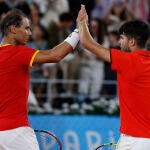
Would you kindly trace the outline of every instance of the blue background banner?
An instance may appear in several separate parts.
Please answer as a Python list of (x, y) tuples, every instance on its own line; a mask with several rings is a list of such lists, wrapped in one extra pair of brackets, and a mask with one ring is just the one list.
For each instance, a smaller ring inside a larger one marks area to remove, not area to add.
[[(52, 132), (59, 138), (63, 145), (63, 150), (94, 150), (94, 148), (103, 143), (112, 142), (117, 142), (117, 141), (119, 137), (119, 117), (98, 116), (88, 115), (37, 115), (29, 115), (29, 117), (30, 123), (32, 128), (44, 130)], [(49, 144), (47, 144), (47, 148), (45, 149), (49, 150), (51, 148), (48, 148)]]

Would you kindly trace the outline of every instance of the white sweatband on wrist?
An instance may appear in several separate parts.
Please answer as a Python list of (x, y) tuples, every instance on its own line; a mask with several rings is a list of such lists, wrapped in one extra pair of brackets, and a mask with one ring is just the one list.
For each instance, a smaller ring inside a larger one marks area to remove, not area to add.
[(78, 43), (79, 41), (79, 31), (80, 30), (76, 29), (63, 41), (65, 41), (70, 44), (73, 48), (74, 49)]

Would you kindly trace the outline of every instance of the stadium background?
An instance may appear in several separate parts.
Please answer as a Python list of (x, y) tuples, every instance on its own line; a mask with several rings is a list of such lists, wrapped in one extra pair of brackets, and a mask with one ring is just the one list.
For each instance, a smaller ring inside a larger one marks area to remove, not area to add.
[[(69, 55), (57, 64), (50, 64), (38, 65), (32, 68), (31, 69), (31, 84), (29, 95), (29, 117), (31, 125), (34, 129), (38, 129), (49, 130), (59, 137), (63, 144), (63, 149), (66, 150), (81, 150), (80, 149), (93, 150), (96, 145), (107, 142), (117, 142), (119, 135), (119, 105), (117, 95), (117, 89), (116, 76), (115, 72), (112, 72), (109, 64), (103, 62), (83, 48), (80, 42), (74, 52)], [(20, 9), (30, 17), (33, 35), (28, 45), (33, 48), (41, 50), (51, 48), (63, 41), (72, 31), (75, 27), (77, 14), (81, 4), (85, 4), (89, 18), (89, 25), (90, 31), (96, 41), (108, 48), (119, 48), (119, 36), (117, 32), (118, 29), (121, 24), (127, 21), (135, 19), (140, 19), (150, 23), (150, 0), (0, 0), (0, 18), (2, 18), (9, 9), (16, 8)], [(48, 150), (51, 145), (48, 143), (44, 143), (45, 148)], [(150, 50), (150, 40), (149, 40), (146, 48)]]

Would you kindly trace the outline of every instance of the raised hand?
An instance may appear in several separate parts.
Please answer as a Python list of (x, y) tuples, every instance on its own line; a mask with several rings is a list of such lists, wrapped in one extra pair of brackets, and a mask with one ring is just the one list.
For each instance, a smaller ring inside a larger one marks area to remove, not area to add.
[(77, 24), (78, 27), (83, 24), (85, 23), (88, 24), (88, 17), (85, 7), (85, 5), (81, 5), (81, 8), (78, 14), (78, 16), (76, 20)]
[(83, 38), (88, 34), (89, 35), (88, 31), (89, 33), (89, 31), (87, 23), (88, 25), (88, 16), (84, 5), (81, 5), (81, 9), (79, 10), (77, 19), (76, 19), (78, 30), (79, 28), (79, 33), (80, 41), (84, 47), (84, 43), (86, 42), (86, 38)]
[(98, 57), (103, 60), (110, 62), (110, 53), (109, 49), (105, 48), (101, 45), (96, 42), (91, 35), (89, 31), (88, 24), (88, 16), (86, 12), (85, 6), (83, 5), (81, 5), (81, 9), (79, 11), (77, 19), (76, 18), (78, 28), (79, 30), (79, 34), (80, 42), (84, 48), (90, 51), (96, 55)]

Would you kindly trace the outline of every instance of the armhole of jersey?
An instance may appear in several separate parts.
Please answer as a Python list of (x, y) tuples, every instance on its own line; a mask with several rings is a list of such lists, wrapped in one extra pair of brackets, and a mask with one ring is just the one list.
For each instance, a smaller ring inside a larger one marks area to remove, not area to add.
[(32, 67), (35, 56), (41, 51), (37, 50), (33, 55), (30, 61), (30, 62), (29, 66)]

